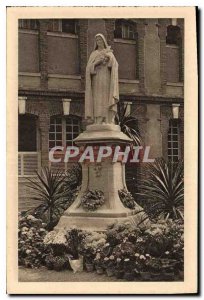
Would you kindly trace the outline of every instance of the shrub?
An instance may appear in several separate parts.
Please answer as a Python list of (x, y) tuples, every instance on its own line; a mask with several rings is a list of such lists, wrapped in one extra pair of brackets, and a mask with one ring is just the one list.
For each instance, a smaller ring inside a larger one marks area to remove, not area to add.
[(81, 183), (81, 167), (77, 164), (65, 173), (59, 170), (54, 172), (50, 169), (46, 167), (42, 169), (42, 176), (36, 171), (38, 182), (28, 178), (30, 184), (26, 184), (38, 194), (32, 198), (36, 201), (41, 202), (41, 204), (35, 208), (29, 211), (28, 213), (44, 220), (47, 224), (47, 229), (52, 230), (56, 225), (66, 209), (71, 205), (75, 198), (78, 191), (78, 188)]
[(35, 215), (39, 215), (37, 216), (40, 217), (46, 216), (47, 224), (47, 229), (52, 229), (57, 223), (64, 210), (64, 205), (66, 208), (67, 201), (69, 198), (69, 190), (64, 183), (64, 177), (63, 173), (59, 170), (55, 172), (46, 167), (42, 169), (42, 175), (36, 172), (38, 180), (39, 181), (35, 181), (29, 178), (27, 179), (31, 184), (26, 184), (36, 192), (36, 195), (32, 197), (35, 201), (41, 202), (41, 204), (31, 212)]
[(31, 215), (27, 215), (19, 218), (18, 241), (18, 261), (20, 265), (31, 268), (37, 268), (45, 264), (45, 260), (48, 250), (46, 246), (43, 242), (44, 238), (47, 233), (45, 229), (46, 224), (42, 223), (42, 219), (37, 219)]
[(163, 159), (158, 159), (152, 164), (147, 164), (142, 173), (142, 179), (139, 184), (140, 188), (140, 193), (138, 193), (143, 199), (145, 209), (149, 216), (153, 218), (178, 219), (184, 219), (184, 177), (183, 160), (177, 163), (169, 161), (167, 164)]
[(65, 185), (67, 185), (68, 186), (70, 190), (76, 190), (81, 186), (82, 180), (82, 168), (80, 164), (79, 163), (72, 165), (72, 168), (68, 169), (65, 173), (64, 182), (65, 180)]
[(127, 106), (126, 104), (125, 109), (119, 102), (118, 107), (118, 111), (115, 117), (115, 123), (121, 127), (121, 131), (127, 135), (127, 136), (133, 140), (132, 144), (136, 146), (139, 145), (141, 145), (141, 138), (139, 130), (137, 124), (137, 120), (135, 117), (128, 114), (127, 113)]

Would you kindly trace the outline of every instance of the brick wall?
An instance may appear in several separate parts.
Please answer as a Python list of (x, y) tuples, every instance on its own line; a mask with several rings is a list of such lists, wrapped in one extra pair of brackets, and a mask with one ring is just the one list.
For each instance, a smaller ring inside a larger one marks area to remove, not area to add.
[(167, 56), (166, 45), (166, 41), (167, 27), (170, 23), (170, 19), (158, 19), (159, 31), (158, 31), (160, 39), (160, 70), (161, 84), (161, 88), (160, 90), (161, 94), (165, 94), (166, 90), (167, 76)]
[(184, 19), (178, 19), (178, 25), (180, 28), (180, 32), (179, 49), (179, 81), (182, 82), (184, 81)]
[(39, 59), (41, 78), (41, 89), (47, 89), (48, 87), (48, 46), (47, 35), (48, 21), (46, 20), (40, 20), (39, 23)]
[(87, 36), (88, 24), (88, 20), (86, 19), (80, 19), (79, 22), (79, 44), (80, 62), (80, 67), (81, 79), (82, 89), (86, 88), (85, 87), (85, 74), (87, 62), (87, 46), (88, 48), (87, 41)]
[(166, 78), (167, 82), (175, 83), (179, 82), (179, 47), (175, 46), (168, 45), (167, 47), (166, 45), (166, 58), (167, 56), (166, 63)]
[(114, 31), (115, 19), (105, 19), (105, 26), (107, 34), (107, 38), (108, 46), (109, 44), (114, 51)]
[(145, 93), (145, 87), (144, 80), (145, 82), (144, 69), (144, 45), (145, 27), (145, 20), (141, 19), (141, 21), (137, 24), (138, 42), (138, 57), (139, 67), (138, 76), (140, 89), (140, 93), (143, 94)]
[(25, 72), (38, 73), (39, 71), (39, 39), (38, 34), (28, 33), (24, 34), (26, 33), (19, 32), (19, 37), (18, 44), (19, 42), (18, 60), (18, 64), (19, 72)]

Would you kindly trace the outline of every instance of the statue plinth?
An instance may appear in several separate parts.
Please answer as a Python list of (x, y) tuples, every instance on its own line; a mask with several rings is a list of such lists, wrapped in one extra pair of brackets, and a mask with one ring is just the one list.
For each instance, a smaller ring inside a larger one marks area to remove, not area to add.
[[(78, 228), (90, 230), (105, 230), (108, 225), (119, 222), (131, 222), (135, 224), (139, 223), (143, 214), (138, 212), (142, 210), (138, 204), (134, 210), (130, 210), (123, 205), (119, 197), (118, 191), (122, 189), (127, 189), (125, 179), (125, 164), (120, 161), (113, 162), (111, 157), (101, 159), (103, 160), (99, 163), (95, 162), (82, 162), (82, 184), (81, 189), (74, 203), (69, 207), (61, 218), (56, 228), (57, 229), (74, 226)], [(99, 146), (104, 145), (113, 147), (118, 146), (125, 146), (131, 144), (131, 139), (121, 131), (119, 126), (112, 124), (94, 124), (88, 126), (86, 131), (80, 134), (74, 141), (77, 145), (86, 147), (90, 145)], [(104, 193), (105, 203), (95, 211), (86, 211), (81, 204), (81, 199), (83, 195), (88, 190), (99, 190)]]

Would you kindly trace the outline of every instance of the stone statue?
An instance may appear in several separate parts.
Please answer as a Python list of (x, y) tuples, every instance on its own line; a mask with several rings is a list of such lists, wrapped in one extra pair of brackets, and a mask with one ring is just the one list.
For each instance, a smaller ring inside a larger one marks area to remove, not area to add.
[(95, 37), (95, 41), (94, 50), (91, 54), (86, 68), (86, 80), (85, 103), (85, 118), (90, 121), (96, 124), (107, 124), (114, 123), (115, 114), (117, 113), (117, 103), (119, 100), (118, 75), (118, 64), (113, 54), (113, 52), (110, 46), (109, 47), (105, 38), (102, 34), (97, 34)]

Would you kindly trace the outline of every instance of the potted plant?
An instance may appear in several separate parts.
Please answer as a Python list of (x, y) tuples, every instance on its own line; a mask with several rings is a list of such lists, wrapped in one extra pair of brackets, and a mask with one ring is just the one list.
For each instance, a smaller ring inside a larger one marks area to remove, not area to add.
[(84, 260), (86, 269), (88, 272), (92, 272), (94, 269), (94, 258), (96, 257), (97, 251), (98, 249), (102, 249), (104, 245), (106, 242), (106, 236), (104, 233), (94, 232), (87, 232), (85, 237), (82, 241), (80, 248), (80, 253), (84, 256)]
[(124, 271), (123, 260), (119, 257), (118, 256), (116, 260), (115, 275), (117, 279), (122, 279), (124, 275)]
[(101, 254), (101, 253), (98, 252), (96, 255), (95, 259), (94, 260), (94, 264), (97, 274), (101, 275), (102, 274), (104, 273), (103, 260), (104, 259)]
[(115, 269), (116, 263), (114, 255), (110, 255), (109, 257), (105, 257), (104, 260), (104, 268), (105, 266), (107, 276), (110, 277), (114, 276), (115, 272)]
[(83, 271), (83, 257), (84, 256), (80, 255), (80, 245), (84, 237), (84, 235), (81, 230), (79, 230), (74, 228), (70, 230), (69, 230), (66, 235), (67, 243), (67, 249), (69, 260), (70, 265), (74, 273)]
[(135, 277), (134, 274), (134, 261), (133, 261), (129, 258), (125, 258), (124, 261), (124, 279), (126, 279), (128, 281), (133, 281)]

